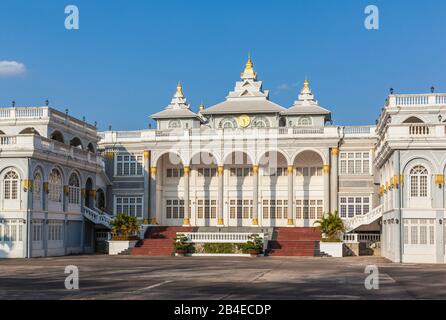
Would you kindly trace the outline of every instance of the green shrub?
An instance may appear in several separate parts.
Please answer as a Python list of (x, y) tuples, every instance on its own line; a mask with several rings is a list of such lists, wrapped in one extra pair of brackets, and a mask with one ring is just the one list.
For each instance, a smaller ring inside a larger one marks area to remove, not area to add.
[(204, 251), (205, 253), (216, 254), (228, 254), (235, 253), (237, 248), (236, 248), (235, 244), (231, 243), (205, 243), (204, 246)]
[(250, 254), (255, 253), (259, 254), (263, 253), (264, 240), (258, 235), (257, 234), (253, 234), (249, 237), (250, 239), (247, 243), (243, 244), (241, 244), (238, 246), (240, 250), (244, 253), (248, 253)]

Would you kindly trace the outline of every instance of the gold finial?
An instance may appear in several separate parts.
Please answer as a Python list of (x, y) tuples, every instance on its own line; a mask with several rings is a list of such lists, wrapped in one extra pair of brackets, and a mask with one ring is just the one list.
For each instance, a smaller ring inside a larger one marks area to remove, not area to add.
[(205, 108), (204, 104), (203, 103), (202, 101), (199, 107), (200, 112), (203, 112)]
[(182, 86), (181, 82), (178, 82), (177, 89), (177, 93), (183, 95)]
[(256, 78), (256, 74), (253, 68), (253, 61), (252, 63), (250, 52), (248, 55), (248, 59), (246, 63), (244, 72), (242, 74), (242, 78)]
[(309, 89), (309, 83), (308, 79), (305, 79), (304, 84), (304, 89), (310, 90)]

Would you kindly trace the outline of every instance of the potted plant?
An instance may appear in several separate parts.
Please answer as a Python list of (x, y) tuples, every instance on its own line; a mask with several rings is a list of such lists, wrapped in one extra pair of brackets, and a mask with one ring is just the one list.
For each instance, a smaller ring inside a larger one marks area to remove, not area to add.
[(175, 253), (179, 256), (184, 256), (191, 251), (192, 251), (193, 245), (194, 244), (190, 243), (188, 237), (184, 235), (178, 235), (178, 236), (174, 238), (174, 247)]
[(323, 236), (322, 241), (320, 245), (320, 251), (325, 253), (333, 257), (343, 257), (343, 244), (341, 239), (342, 235), (345, 231), (345, 227), (343, 222), (336, 211), (333, 213), (329, 213), (323, 216), (323, 218), (315, 222), (320, 228)]
[(253, 235), (249, 236), (249, 241), (245, 244), (242, 245), (242, 251), (246, 253), (248, 253), (253, 257), (257, 257), (258, 255), (263, 253), (264, 242), (262, 238), (258, 235), (256, 234), (251, 234)]
[(109, 243), (109, 255), (116, 255), (126, 250), (135, 247), (140, 238), (137, 235), (139, 231), (139, 226), (136, 217), (121, 213), (115, 217), (111, 223), (112, 227), (112, 237)]

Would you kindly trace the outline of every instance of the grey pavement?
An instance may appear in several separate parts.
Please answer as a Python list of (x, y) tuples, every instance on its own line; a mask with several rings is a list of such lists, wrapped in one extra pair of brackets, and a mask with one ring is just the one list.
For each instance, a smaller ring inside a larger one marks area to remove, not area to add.
[[(372, 257), (328, 258), (287, 258), (273, 257), (257, 258), (235, 257), (137, 257), (126, 256), (112, 257), (103, 255), (79, 256), (25, 260), (9, 259), (0, 261), (0, 299), (128, 299), (161, 300), (170, 299), (200, 300), (207, 299), (216, 300), (277, 299), (303, 299), (307, 300), (322, 299), (446, 299), (446, 265), (410, 265), (394, 264), (382, 258)], [(68, 264), (79, 267), (79, 290), (65, 290), (65, 268)], [(367, 265), (376, 265), (379, 269), (379, 290), (367, 290), (364, 283), (367, 276), (364, 272)]]

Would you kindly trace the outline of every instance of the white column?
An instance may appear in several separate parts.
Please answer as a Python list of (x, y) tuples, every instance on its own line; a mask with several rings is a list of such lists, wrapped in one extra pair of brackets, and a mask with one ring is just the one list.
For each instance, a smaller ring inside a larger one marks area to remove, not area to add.
[(332, 148), (331, 153), (331, 178), (330, 191), (331, 205), (330, 207), (332, 212), (338, 211), (338, 163), (339, 149), (337, 148)]
[(294, 226), (294, 188), (293, 184), (294, 180), (294, 166), (292, 165), (288, 165), (288, 209), (287, 218), (288, 222), (286, 223), (290, 226)]
[(224, 226), (224, 166), (219, 166), (217, 170), (218, 172), (218, 197), (217, 206), (218, 204), (217, 213), (218, 217), (217, 215), (218, 220), (217, 225), (220, 226)]
[(257, 165), (253, 165), (253, 212), (252, 225), (254, 226), (258, 226), (259, 222), (258, 221), (258, 195), (259, 175), (258, 177), (259, 171), (259, 166)]
[(330, 213), (330, 165), (327, 164), (323, 166), (324, 195), (324, 214)]
[(184, 166), (184, 215), (183, 226), (190, 226), (190, 209), (189, 205), (190, 195), (190, 181), (189, 183), (190, 177), (190, 167), (188, 166)]

